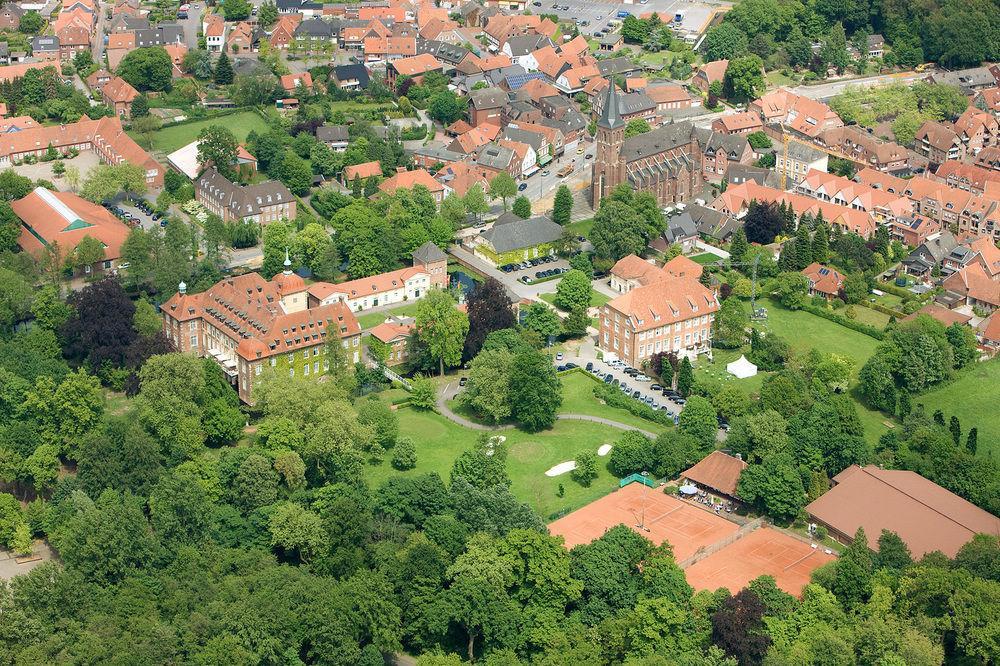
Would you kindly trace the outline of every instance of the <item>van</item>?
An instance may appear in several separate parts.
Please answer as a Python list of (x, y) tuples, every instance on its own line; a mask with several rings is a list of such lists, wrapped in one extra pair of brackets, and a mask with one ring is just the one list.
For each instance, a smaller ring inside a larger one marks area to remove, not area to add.
[(560, 178), (564, 178), (573, 172), (573, 165), (567, 165), (558, 170), (557, 174)]
[(621, 10), (623, 11), (618, 11), (616, 15), (617, 17), (623, 19), (628, 17), (632, 15), (627, 11)]

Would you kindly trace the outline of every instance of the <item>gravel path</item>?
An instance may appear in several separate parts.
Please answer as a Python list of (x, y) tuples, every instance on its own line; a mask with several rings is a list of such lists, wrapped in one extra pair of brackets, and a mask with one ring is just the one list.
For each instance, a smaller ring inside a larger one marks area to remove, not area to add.
[[(447, 401), (455, 397), (459, 391), (458, 385), (450, 382), (438, 396), (436, 401), (438, 410), (445, 417), (460, 425), (474, 430), (487, 431), (512, 429), (515, 427), (510, 425), (492, 427), (474, 422), (457, 414), (447, 405)], [(606, 418), (582, 414), (559, 414), (557, 420), (568, 420), (587, 421), (605, 425), (622, 430), (635, 430), (651, 438), (657, 437), (655, 433)]]

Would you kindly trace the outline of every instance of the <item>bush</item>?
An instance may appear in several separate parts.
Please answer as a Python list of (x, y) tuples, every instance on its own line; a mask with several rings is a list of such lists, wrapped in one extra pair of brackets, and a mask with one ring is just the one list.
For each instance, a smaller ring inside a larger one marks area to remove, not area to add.
[(825, 539), (828, 535), (828, 531), (826, 527), (822, 525), (817, 525), (815, 532), (815, 537), (816, 535), (817, 540), (821, 541)]
[(415, 448), (413, 441), (407, 437), (400, 437), (393, 448), (393, 454), (390, 462), (393, 468), (402, 471), (412, 469), (416, 466), (417, 460)]

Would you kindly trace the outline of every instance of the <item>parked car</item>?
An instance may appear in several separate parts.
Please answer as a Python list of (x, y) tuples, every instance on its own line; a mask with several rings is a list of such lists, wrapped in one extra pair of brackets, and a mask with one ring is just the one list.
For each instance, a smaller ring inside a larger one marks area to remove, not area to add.
[(641, 399), (641, 393), (639, 390), (635, 390), (632, 394), (633, 399)]
[(588, 371), (592, 371), (594, 367), (594, 366), (593, 362), (587, 362), (584, 368)]
[(650, 382), (651, 378), (645, 375), (640, 373), (641, 374), (638, 374), (634, 377), (636, 381), (643, 382)]
[(679, 405), (682, 406), (686, 404), (686, 399), (682, 397), (674, 398), (674, 402)]
[(527, 190), (528, 184), (526, 183), (521, 183), (518, 187), (518, 191), (524, 191), (526, 188)]
[(566, 370), (567, 369), (565, 365), (560, 365), (556, 367), (557, 371), (558, 372), (562, 372)]
[(662, 391), (664, 387), (659, 384), (655, 383), (648, 388), (653, 391)]
[(580, 367), (576, 364), (571, 362), (569, 362), (565, 364), (567, 370), (568, 369), (572, 369)]
[(613, 381), (618, 381), (613, 378), (611, 374), (610, 373), (606, 375), (605, 375), (603, 379), (604, 383), (611, 384), (612, 382)]
[(463, 387), (466, 386), (468, 379), (467, 377), (461, 377), (459, 381), (459, 386)]
[(557, 352), (556, 356), (556, 360), (560, 361), (563, 360), (564, 356), (563, 352)]

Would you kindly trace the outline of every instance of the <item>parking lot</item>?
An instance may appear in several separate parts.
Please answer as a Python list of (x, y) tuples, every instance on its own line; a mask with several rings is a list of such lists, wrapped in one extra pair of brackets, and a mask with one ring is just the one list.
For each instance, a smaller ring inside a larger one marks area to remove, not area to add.
[[(140, 209), (135, 201), (128, 200), (123, 197), (118, 197), (111, 201), (107, 207), (109, 211), (130, 226), (140, 226), (147, 230), (161, 224), (160, 220), (153, 220), (153, 212), (147, 212)], [(152, 204), (147, 201), (146, 206), (149, 211), (153, 210)]]
[[(684, 399), (679, 397), (672, 399), (662, 395), (662, 387), (653, 390), (652, 386), (659, 386), (656, 381), (650, 378), (646, 381), (640, 381), (625, 372), (631, 369), (624, 364), (610, 364), (598, 359), (574, 358), (570, 361), (557, 355), (554, 362), (557, 368), (566, 365), (565, 370), (576, 365), (585, 369), (588, 363), (592, 364), (591, 373), (605, 379), (609, 374), (612, 379), (604, 381), (620, 388), (624, 385), (628, 389), (622, 391), (633, 397), (635, 392), (639, 391), (639, 396), (634, 398), (647, 404), (656, 409), (669, 413), (676, 420), (683, 408)], [(652, 403), (646, 401), (647, 396), (652, 399)], [(637, 376), (642, 377), (641, 371)]]
[(622, 20), (616, 16), (620, 10), (638, 16), (655, 12), (664, 20), (673, 19), (678, 12), (682, 14), (680, 28), (688, 32), (700, 33), (707, 29), (711, 15), (717, 7), (729, 4), (724, 2), (692, 2), (688, 0), (648, 0), (644, 3), (639, 0), (633, 4), (595, 0), (534, 0), (541, 3), (540, 6), (532, 2), (532, 9), (537, 13), (556, 14), (563, 21), (589, 21), (588, 25), (581, 27), (581, 32), (589, 36), (598, 30), (607, 30), (609, 21)]
[[(512, 279), (528, 284), (537, 279), (544, 279), (549, 276), (539, 274), (556, 270), (564, 272), (570, 268), (567, 261), (554, 255), (546, 255), (519, 264), (502, 266), (498, 268)], [(524, 282), (526, 277), (529, 282)]]

